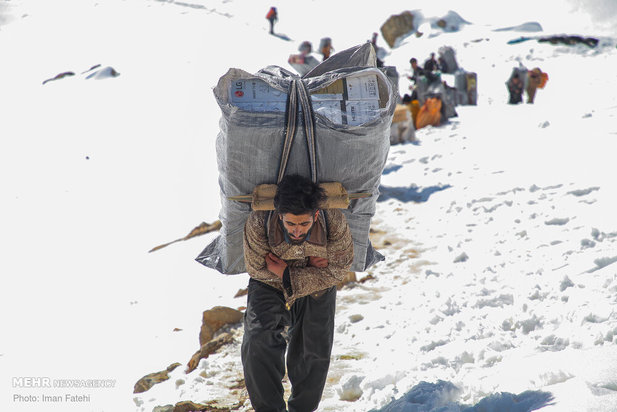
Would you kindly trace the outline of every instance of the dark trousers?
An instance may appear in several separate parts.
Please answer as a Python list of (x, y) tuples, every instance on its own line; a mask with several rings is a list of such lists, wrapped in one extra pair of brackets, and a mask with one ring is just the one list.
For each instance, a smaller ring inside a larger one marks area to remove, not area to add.
[[(310, 412), (316, 410), (320, 401), (327, 377), (333, 341), (336, 298), (336, 287), (330, 288), (317, 298), (308, 296), (296, 300), (290, 310), (286, 310), (284, 297), (281, 291), (251, 278), (248, 287), (247, 307), (244, 317), (244, 334), (241, 351), (245, 380), (251, 403), (256, 412), (286, 412), (282, 382), (285, 372), (285, 352), (287, 348), (287, 371), (292, 389), (288, 404), (289, 412)], [(283, 335), (285, 326), (288, 326), (289, 346)]]

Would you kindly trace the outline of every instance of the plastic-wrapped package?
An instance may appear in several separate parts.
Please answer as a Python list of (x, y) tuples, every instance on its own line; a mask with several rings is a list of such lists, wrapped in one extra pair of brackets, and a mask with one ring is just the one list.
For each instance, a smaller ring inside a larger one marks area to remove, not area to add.
[[(396, 102), (395, 89), (388, 77), (375, 65), (375, 53), (371, 44), (367, 43), (333, 55), (301, 78), (280, 67), (269, 66), (254, 74), (232, 67), (220, 80), (213, 91), (222, 113), (216, 145), (220, 192), (222, 207), (219, 215), (222, 225), (219, 236), (197, 257), (197, 261), (222, 273), (233, 274), (245, 272), (243, 257), (243, 234), (244, 224), (251, 210), (250, 204), (228, 199), (230, 197), (250, 194), (258, 184), (277, 184), (286, 140), (290, 145), (285, 160), (287, 173), (298, 173), (319, 182), (340, 182), (349, 193), (372, 193), (371, 197), (352, 200), (348, 208), (343, 211), (349, 223), (354, 243), (354, 259), (351, 271), (363, 271), (384, 257), (373, 249), (368, 238), (371, 219), (375, 212), (380, 180), (389, 150), (390, 127)], [(295, 106), (289, 102), (304, 95), (305, 99)], [(289, 143), (290, 126), (295, 137)]]

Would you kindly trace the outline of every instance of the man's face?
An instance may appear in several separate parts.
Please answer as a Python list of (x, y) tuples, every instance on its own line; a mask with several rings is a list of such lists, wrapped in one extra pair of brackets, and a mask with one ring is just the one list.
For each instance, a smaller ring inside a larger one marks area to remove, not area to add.
[(296, 215), (289, 213), (278, 215), (282, 222), (284, 229), (292, 244), (300, 244), (306, 240), (309, 231), (316, 220), (320, 211), (316, 211), (315, 214), (309, 213), (308, 214)]

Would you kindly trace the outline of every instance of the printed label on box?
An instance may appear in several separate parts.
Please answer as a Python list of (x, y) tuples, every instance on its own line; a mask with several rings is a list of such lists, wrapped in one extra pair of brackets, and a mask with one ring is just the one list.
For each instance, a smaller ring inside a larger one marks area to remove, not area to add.
[(345, 102), (345, 107), (347, 124), (354, 126), (369, 122), (378, 118), (379, 114), (379, 100), (359, 100), (354, 101), (350, 100)]
[(232, 104), (244, 102), (267, 102), (280, 101), (285, 102), (287, 99), (287, 94), (284, 92), (274, 88), (264, 81), (259, 79), (238, 79), (230, 84), (230, 100)]
[(365, 75), (346, 78), (347, 94), (347, 99), (352, 100), (370, 100), (379, 99), (377, 78), (376, 75)]

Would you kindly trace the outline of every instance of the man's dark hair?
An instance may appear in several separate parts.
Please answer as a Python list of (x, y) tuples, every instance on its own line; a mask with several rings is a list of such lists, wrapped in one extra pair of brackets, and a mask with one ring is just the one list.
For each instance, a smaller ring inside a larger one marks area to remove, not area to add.
[(325, 191), (316, 183), (309, 179), (297, 174), (292, 174), (284, 177), (278, 185), (274, 200), (274, 205), (277, 213), (282, 214), (289, 213), (296, 215), (311, 214), (318, 210), (326, 199)]

